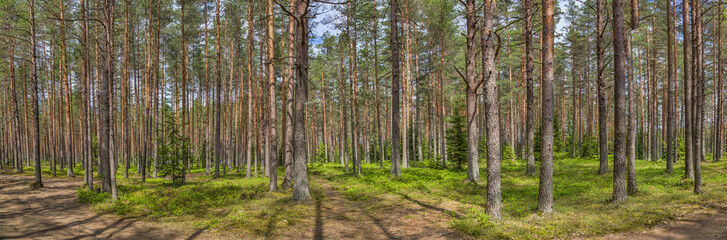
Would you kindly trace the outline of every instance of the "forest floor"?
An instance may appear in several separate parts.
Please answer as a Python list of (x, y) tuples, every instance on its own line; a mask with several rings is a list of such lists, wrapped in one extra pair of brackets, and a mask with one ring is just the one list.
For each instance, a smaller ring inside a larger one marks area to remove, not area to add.
[(641, 240), (718, 240), (727, 239), (727, 210), (704, 209), (698, 213), (682, 217), (654, 228), (642, 231), (624, 233), (610, 234), (593, 239), (626, 240), (636, 239)]
[[(133, 217), (116, 215), (111, 212), (95, 211), (87, 205), (80, 203), (77, 198), (78, 190), (83, 184), (82, 178), (45, 178), (44, 183), (45, 187), (38, 190), (31, 190), (28, 185), (33, 182), (33, 176), (17, 175), (0, 175), (0, 239), (226, 239), (271, 238), (302, 239), (470, 239), (473, 238), (448, 228), (446, 224), (452, 217), (445, 213), (430, 209), (413, 203), (389, 204), (375, 213), (366, 209), (376, 204), (372, 201), (357, 203), (350, 201), (324, 181), (313, 190), (317, 199), (299, 205), (315, 208), (315, 217), (310, 219), (299, 219), (294, 228), (280, 229), (275, 225), (286, 225), (288, 220), (271, 213), (267, 218), (257, 219), (266, 221), (265, 229), (257, 229), (254, 234), (236, 231), (225, 231), (226, 228), (207, 231), (209, 227), (204, 225), (190, 226), (186, 222), (164, 221), (155, 221), (147, 215)], [(249, 227), (254, 230), (255, 226), (242, 223), (242, 228)], [(280, 203), (289, 206), (294, 203)], [(198, 182), (192, 179), (191, 184)], [(257, 196), (244, 196), (252, 198)]]
[(180, 239), (184, 238), (192, 239), (200, 233), (186, 233), (182, 231), (176, 231), (159, 224), (143, 221), (138, 218), (128, 218), (115, 216), (111, 214), (98, 213), (87, 206), (78, 202), (76, 194), (77, 190), (82, 184), (82, 178), (44, 178), (45, 187), (37, 190), (31, 190), (29, 186), (34, 180), (33, 176), (15, 175), (0, 175), (0, 239)]
[[(264, 177), (245, 178), (235, 170), (215, 180), (204, 174), (204, 168), (195, 168), (184, 186), (175, 186), (167, 179), (151, 178), (142, 184), (134, 174), (131, 179), (124, 179), (119, 173), (119, 201), (108, 201), (108, 194), (100, 194), (82, 189), (82, 178), (44, 178), (45, 189), (29, 190), (32, 171), (26, 171), (25, 175), (0, 175), (0, 239), (140, 239), (425, 239), (727, 239), (727, 174), (727, 162), (703, 162), (704, 195), (691, 194), (691, 181), (682, 180), (683, 164), (676, 163), (673, 174), (664, 173), (664, 162), (637, 161), (637, 173), (640, 192), (621, 205), (610, 204), (611, 174), (595, 175), (598, 163), (595, 159), (569, 159), (559, 155), (554, 164), (554, 214), (536, 214), (538, 177), (524, 175), (524, 165), (518, 161), (504, 161), (502, 168), (502, 220), (494, 223), (485, 212), (485, 179), (477, 183), (464, 182), (465, 171), (433, 169), (420, 166), (404, 169), (400, 179), (389, 178), (388, 164), (381, 170), (377, 164), (364, 164), (361, 176), (351, 176), (338, 164), (312, 163), (309, 168), (312, 200), (300, 203), (290, 200), (291, 190), (267, 191), (268, 179)], [(283, 172), (280, 168), (278, 182), (282, 184)], [(76, 175), (83, 176), (80, 167)], [(51, 174), (44, 167), (44, 175)]]

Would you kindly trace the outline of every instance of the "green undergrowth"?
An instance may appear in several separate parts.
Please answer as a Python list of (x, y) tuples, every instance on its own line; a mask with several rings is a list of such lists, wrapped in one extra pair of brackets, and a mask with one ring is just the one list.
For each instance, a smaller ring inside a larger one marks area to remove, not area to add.
[[(481, 182), (471, 183), (466, 181), (466, 172), (462, 170), (443, 170), (420, 167), (403, 169), (401, 178), (390, 178), (389, 163), (379, 170), (378, 164), (364, 164), (361, 177), (346, 173), (341, 165), (333, 163), (313, 163), (309, 165), (311, 195), (318, 201), (326, 201), (324, 192), (331, 188), (356, 205), (363, 206), (370, 214), (386, 214), (386, 209), (419, 205), (430, 211), (439, 211), (449, 216), (447, 226), (480, 239), (567, 239), (646, 229), (702, 208), (724, 208), (727, 201), (727, 162), (703, 162), (704, 194), (693, 195), (691, 180), (682, 180), (684, 170), (683, 161), (676, 162), (673, 174), (665, 174), (665, 163), (637, 160), (636, 164), (639, 193), (630, 196), (626, 202), (616, 205), (609, 202), (612, 192), (612, 174), (597, 175), (598, 159), (570, 159), (564, 154), (557, 154), (554, 164), (554, 193), (553, 214), (536, 213), (539, 177), (525, 175), (525, 164), (521, 161), (505, 161), (502, 165), (502, 220), (493, 222), (486, 212), (486, 166), (480, 163)], [(143, 183), (136, 179), (124, 179), (119, 175), (119, 201), (109, 201), (109, 195), (80, 189), (78, 195), (80, 201), (89, 204), (99, 211), (130, 217), (141, 217), (155, 221), (179, 223), (194, 229), (208, 228), (213, 231), (265, 238), (282, 237), (289, 231), (307, 231), (315, 224), (316, 204), (311, 202), (301, 204), (290, 201), (291, 190), (267, 192), (269, 179), (262, 177), (245, 178), (234, 170), (218, 179), (203, 175), (190, 179), (184, 186), (174, 186), (169, 179), (149, 179)], [(193, 175), (204, 174), (204, 168), (194, 168)], [(283, 173), (281, 168), (277, 176), (281, 185)]]
[[(148, 179), (143, 183), (138, 180), (120, 179), (118, 185), (119, 201), (111, 201), (108, 194), (79, 189), (77, 195), (81, 202), (88, 203), (97, 211), (116, 214), (125, 217), (139, 217), (154, 221), (181, 223), (184, 227), (198, 229), (204, 228), (249, 236), (270, 237), (278, 235), (288, 226), (306, 226), (314, 214), (314, 205), (307, 203), (298, 204), (289, 200), (293, 190), (268, 191), (269, 179), (261, 177), (246, 178), (242, 175), (236, 173), (224, 175), (220, 178), (214, 180), (209, 176), (202, 176), (187, 180), (185, 185), (177, 186), (168, 179)], [(313, 197), (320, 198), (320, 191), (314, 183), (311, 190)], [(279, 182), (282, 183), (283, 172), (279, 172)]]
[[(665, 161), (653, 162), (637, 160), (636, 164), (639, 193), (629, 196), (627, 202), (617, 205), (610, 203), (612, 192), (612, 174), (597, 175), (598, 163), (597, 159), (568, 159), (565, 154), (557, 154), (554, 164), (554, 212), (549, 214), (536, 213), (538, 194), (539, 176), (525, 176), (525, 164), (520, 161), (504, 161), (502, 167), (502, 220), (495, 222), (485, 213), (486, 199), (486, 166), (480, 165), (481, 180), (477, 184), (466, 182), (466, 171), (438, 170), (427, 168), (414, 168), (403, 169), (401, 178), (395, 179), (390, 177), (388, 165), (381, 169), (375, 164), (362, 166), (362, 176), (355, 177), (348, 173), (343, 173), (343, 167), (338, 164), (315, 164), (310, 168), (311, 174), (328, 181), (350, 201), (367, 201), (390, 195), (399, 196), (403, 201), (424, 206), (435, 206), (437, 210), (452, 216), (448, 226), (472, 236), (487, 239), (532, 239), (571, 238), (645, 229), (691, 212), (701, 206), (712, 207), (716, 204), (724, 204), (727, 199), (727, 162), (703, 162), (703, 194), (694, 196), (692, 180), (682, 180), (684, 173), (683, 161), (676, 163), (673, 174), (665, 173)], [(612, 158), (609, 167), (613, 165)]]

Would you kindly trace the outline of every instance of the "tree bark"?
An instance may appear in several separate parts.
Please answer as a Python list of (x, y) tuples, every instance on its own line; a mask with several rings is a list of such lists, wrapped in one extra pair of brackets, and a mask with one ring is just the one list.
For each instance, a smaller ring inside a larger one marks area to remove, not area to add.
[[(185, 0), (180, 0), (181, 10), (181, 17), (180, 21), (181, 29), (181, 41), (182, 57), (181, 61), (182, 65), (181, 75), (182, 83), (182, 133), (183, 141), (182, 141), (184, 152), (183, 151), (182, 162), (183, 166), (181, 174), (182, 174), (182, 182), (183, 184), (186, 180), (187, 167), (189, 167), (190, 155), (190, 149), (188, 146), (191, 133), (188, 127), (188, 96), (187, 92), (188, 88), (187, 85), (188, 81), (187, 70), (187, 50), (185, 30)], [(127, 77), (125, 82), (128, 82), (128, 75)], [(129, 118), (125, 116), (125, 120)], [(127, 164), (129, 161), (127, 158)]]
[(216, 50), (216, 78), (217, 82), (216, 97), (216, 107), (215, 116), (216, 120), (215, 129), (215, 135), (214, 172), (214, 178), (219, 178), (220, 176), (219, 167), (221, 159), (222, 146), (221, 137), (221, 125), (222, 97), (221, 99), (222, 84), (221, 55), (222, 51), (221, 47), (220, 30), (221, 26), (220, 21), (220, 16), (221, 0), (216, 0), (216, 18), (215, 16), (216, 44), (215, 48)]
[(614, 84), (615, 118), (614, 122), (615, 128), (614, 151), (613, 195), (613, 202), (622, 202), (626, 200), (627, 196), (625, 173), (626, 163), (626, 141), (624, 141), (627, 133), (626, 118), (627, 111), (626, 86), (626, 61), (624, 41), (623, 12), (623, 8), (621, 0), (613, 0), (612, 4), (613, 14), (613, 20), (612, 24), (613, 28), (614, 64)]
[(606, 81), (604, 73), (605, 69), (605, 51), (604, 40), (605, 24), (603, 18), (604, 7), (605, 3), (601, 0), (596, 0), (597, 8), (597, 75), (598, 113), (599, 117), (598, 121), (599, 125), (599, 159), (600, 161), (598, 174), (604, 174), (608, 172), (608, 131), (607, 126), (608, 110), (606, 92)]
[(306, 150), (305, 117), (305, 103), (307, 99), (308, 66), (308, 14), (309, 0), (298, 0), (296, 3), (296, 35), (297, 43), (296, 64), (296, 76), (295, 107), (294, 133), (295, 137), (294, 150), (294, 178), (293, 195), (292, 199), (298, 201), (310, 199), (308, 180), (307, 163), (308, 155)]
[[(285, 109), (284, 107), (285, 115), (284, 114), (285, 133), (283, 147), (283, 162), (285, 170), (284, 179), (282, 186), (283, 189), (288, 189), (293, 187), (293, 160), (294, 128), (293, 124), (294, 106), (294, 83), (295, 79), (294, 75), (295, 67), (294, 59), (296, 50), (294, 37), (295, 31), (295, 19), (290, 15), (288, 25), (288, 57), (287, 62), (289, 66), (286, 70), (288, 73), (288, 78), (286, 82), (285, 91)], [(295, 0), (289, 2), (290, 11), (295, 11)], [(323, 97), (323, 101), (325, 105), (325, 85), (324, 83)], [(325, 112), (324, 108), (324, 131), (325, 133)], [(326, 153), (328, 151), (326, 143)], [(324, 139), (326, 135), (324, 134)]]
[(524, 20), (525, 58), (526, 109), (526, 123), (525, 130), (526, 128), (525, 146), (527, 150), (525, 155), (526, 161), (526, 174), (531, 176), (536, 174), (534, 150), (534, 135), (535, 127), (534, 114), (535, 116), (534, 107), (534, 94), (533, 71), (532, 42), (532, 5), (531, 0), (523, 0), (523, 10), (525, 15)]
[(269, 191), (277, 191), (277, 170), (278, 158), (277, 141), (278, 137), (276, 111), (276, 100), (275, 83), (276, 79), (275, 75), (274, 54), (275, 54), (274, 47), (274, 21), (273, 0), (268, 0), (267, 5), (267, 51), (266, 58), (267, 56), (266, 66), (268, 82), (269, 100), (268, 104), (269, 110), (268, 138), (269, 144), (270, 159), (268, 171), (269, 171), (270, 181)]
[(703, 106), (704, 82), (703, 49), (702, 36), (701, 1), (696, 0), (692, 0), (692, 14), (693, 18), (692, 27), (692, 53), (693, 73), (692, 77), (693, 81), (693, 95), (692, 100), (693, 120), (692, 145), (693, 143), (692, 155), (694, 174), (694, 194), (701, 194), (701, 162), (703, 159), (703, 115)]
[(36, 55), (35, 21), (34, 6), (34, 0), (29, 0), (29, 11), (30, 33), (30, 60), (31, 82), (33, 90), (32, 94), (33, 116), (33, 124), (35, 128), (33, 136), (34, 164), (35, 176), (35, 180), (33, 184), (33, 188), (43, 188), (41, 173), (40, 146), (39, 105), (38, 100), (39, 96), (37, 76)]
[[(486, 133), (487, 138), (486, 142), (487, 146), (487, 213), (494, 219), (498, 221), (501, 217), (500, 209), (501, 205), (500, 172), (501, 150), (499, 116), (499, 101), (495, 61), (495, 46), (496, 38), (494, 26), (494, 21), (497, 8), (497, 4), (496, 0), (485, 0), (483, 10), (485, 15), (481, 37), (482, 51), (483, 55), (482, 62), (484, 82)], [(544, 9), (544, 14), (548, 13), (553, 14), (551, 5), (551, 11), (547, 13)], [(550, 21), (553, 21), (551, 17)]]
[(673, 125), (674, 115), (672, 112), (672, 98), (674, 94), (672, 87), (675, 75), (674, 66), (674, 59), (672, 57), (674, 49), (673, 50), (672, 27), (672, 0), (666, 0), (667, 12), (667, 59), (667, 93), (666, 109), (662, 110), (667, 113), (666, 122), (666, 172), (670, 174), (673, 172), (673, 160), (674, 142), (673, 129), (675, 126)]
[(254, 114), (254, 100), (253, 96), (254, 94), (253, 77), (254, 73), (253, 70), (254, 58), (253, 23), (253, 15), (254, 1), (250, 0), (248, 2), (248, 12), (247, 19), (248, 23), (247, 38), (247, 49), (248, 57), (247, 62), (248, 76), (248, 90), (247, 94), (248, 99), (247, 135), (246, 160), (246, 170), (245, 174), (246, 178), (250, 178), (251, 174), (253, 145), (254, 140), (253, 136), (254, 128), (253, 124)]
[(400, 134), (399, 129), (399, 86), (400, 82), (399, 53), (398, 18), (397, 13), (399, 6), (397, 0), (390, 0), (390, 21), (391, 37), (390, 35), (391, 61), (392, 68), (391, 75), (391, 153), (391, 166), (390, 173), (392, 176), (397, 178), (401, 176), (399, 149)]
[(715, 122), (714, 141), (713, 161), (720, 161), (723, 155), (723, 129), (724, 127), (723, 122), (724, 112), (723, 114), (724, 103), (724, 99), (723, 95), (724, 91), (723, 77), (722, 54), (722, 15), (724, 6), (720, 5), (716, 7), (718, 8), (717, 31), (716, 46), (717, 44), (716, 55), (717, 76), (716, 91)]
[(340, 45), (339, 54), (339, 106), (340, 104), (339, 113), (339, 119), (340, 123), (339, 134), (339, 160), (340, 164), (344, 165), (344, 172), (349, 172), (348, 161), (348, 126), (346, 110), (346, 94), (344, 82), (345, 82), (344, 75), (344, 64), (343, 49)]
[[(130, 91), (129, 87), (130, 77), (130, 46), (131, 48), (130, 29), (131, 1), (124, 1), (125, 8), (124, 15), (124, 57), (123, 84), (123, 106), (122, 110), (123, 124), (123, 140), (125, 149), (123, 154), (125, 157), (124, 178), (128, 180), (131, 157), (131, 144), (129, 136), (130, 132), (129, 111), (129, 99)], [(182, 9), (184, 8), (182, 4)]]
[[(635, 159), (636, 157), (636, 120), (637, 110), (635, 102), (636, 100), (634, 88), (635, 82), (633, 67), (632, 48), (632, 39), (631, 33), (638, 24), (631, 22), (631, 29), (625, 32), (626, 36), (625, 43), (625, 57), (627, 58), (628, 88), (628, 106), (629, 112), (628, 116), (627, 143), (627, 163), (628, 167), (627, 184), (627, 193), (632, 194), (638, 192), (636, 181)], [(633, 11), (638, 9), (638, 4), (635, 0), (631, 0), (630, 5), (631, 15), (638, 14)], [(631, 21), (637, 21), (639, 20), (632, 17)]]
[(66, 58), (66, 47), (64, 9), (64, 4), (62, 0), (59, 3), (59, 42), (61, 54), (60, 58), (61, 70), (61, 75), (62, 79), (61, 84), (63, 84), (65, 115), (65, 122), (66, 126), (65, 131), (65, 143), (64, 149), (67, 168), (67, 177), (73, 177), (73, 166), (72, 168), (73, 160), (73, 127), (71, 115), (71, 104), (72, 106), (70, 95), (71, 88), (68, 73), (68, 68)]
[(349, 86), (351, 95), (350, 102), (352, 106), (348, 109), (351, 111), (351, 137), (352, 135), (351, 143), (352, 149), (353, 175), (360, 175), (360, 168), (361, 164), (359, 139), (360, 137), (358, 133), (359, 127), (358, 121), (359, 117), (358, 104), (358, 89), (357, 65), (356, 61), (357, 51), (356, 52), (357, 44), (355, 16), (355, 1), (349, 1), (347, 13), (347, 33), (349, 45), (348, 47), (349, 51), (349, 66), (351, 70)]
[(464, 79), (466, 86), (467, 131), (467, 180), (473, 182), (479, 181), (478, 150), (479, 130), (479, 117), (477, 104), (478, 100), (477, 94), (477, 90), (482, 82), (478, 79), (475, 67), (477, 43), (476, 42), (477, 22), (475, 0), (467, 0), (465, 4), (466, 10), (466, 57), (466, 67)]
[(542, 72), (543, 77), (542, 82), (542, 139), (540, 167), (540, 179), (538, 201), (538, 211), (547, 213), (552, 212), (553, 192), (553, 105), (554, 57), (554, 30), (555, 26), (554, 19), (554, 0), (544, 0), (542, 8), (542, 20), (543, 24), (542, 35), (543, 46), (542, 57), (543, 61)]
[(113, 199), (118, 199), (115, 184), (115, 168), (111, 150), (113, 149), (112, 134), (112, 123), (111, 118), (112, 114), (111, 103), (111, 90), (113, 78), (114, 57), (113, 52), (114, 48), (113, 41), (113, 31), (114, 10), (115, 4), (114, 0), (104, 0), (103, 5), (103, 10), (104, 32), (102, 36), (103, 50), (104, 57), (102, 77), (99, 88), (100, 90), (99, 122), (100, 127), (99, 140), (99, 158), (101, 163), (102, 189), (105, 192), (110, 192)]

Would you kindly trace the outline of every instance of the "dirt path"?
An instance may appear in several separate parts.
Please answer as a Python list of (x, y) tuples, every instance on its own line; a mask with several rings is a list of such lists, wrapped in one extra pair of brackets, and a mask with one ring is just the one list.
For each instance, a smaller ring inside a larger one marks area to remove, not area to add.
[[(0, 175), (0, 239), (206, 239), (249, 238), (242, 236), (228, 236), (209, 233), (202, 229), (181, 229), (161, 223), (147, 222), (136, 219), (100, 214), (77, 202), (76, 189), (83, 183), (81, 178), (47, 178), (44, 182), (45, 188), (38, 190), (30, 190), (29, 184), (34, 179), (30, 176), (10, 175)], [(449, 228), (447, 224), (456, 214), (442, 208), (404, 196), (390, 195), (365, 201), (349, 201), (325, 180), (315, 179), (320, 183), (323, 193), (323, 199), (310, 201), (315, 207), (315, 218), (305, 227), (287, 229), (273, 238), (296, 239), (469, 239), (472, 238)], [(678, 219), (677, 221), (647, 231), (613, 234), (596, 237), (591, 239), (642, 239), (646, 240), (667, 239), (727, 239), (727, 209), (718, 209)]]
[(314, 229), (296, 229), (281, 237), (293, 239), (470, 239), (472, 238), (447, 227), (447, 222), (452, 219), (446, 212), (428, 208), (426, 204), (409, 200), (398, 196), (388, 196), (392, 199), (383, 199), (375, 198), (367, 201), (355, 202), (347, 200), (341, 193), (333, 189), (327, 181), (315, 178), (315, 181), (319, 182), (324, 192), (324, 199), (314, 201), (316, 211)]
[(721, 210), (698, 213), (694, 215), (684, 217), (678, 219), (674, 222), (648, 230), (638, 232), (622, 233), (607, 235), (593, 239), (626, 240), (715, 240), (720, 240), (727, 239), (727, 211)]
[(44, 179), (45, 188), (38, 190), (30, 190), (29, 183), (33, 181), (33, 177), (16, 175), (0, 175), (0, 239), (186, 239), (193, 239), (202, 232), (186, 233), (168, 229), (160, 224), (143, 222), (136, 219), (123, 218), (99, 214), (78, 202), (76, 196), (76, 190), (82, 183), (82, 178), (48, 178)]
[[(224, 233), (210, 233), (203, 230), (171, 228), (161, 223), (147, 222), (136, 219), (100, 214), (77, 201), (76, 190), (83, 183), (81, 178), (46, 178), (44, 182), (45, 188), (31, 191), (28, 184), (34, 180), (31, 176), (9, 175), (0, 175), (0, 239), (196, 239), (233, 239), (251, 237), (228, 235)], [(392, 199), (373, 199), (368, 201), (356, 202), (349, 201), (340, 193), (332, 188), (327, 181), (320, 180), (324, 193), (323, 199), (310, 201), (315, 205), (315, 217), (307, 227), (288, 229), (273, 238), (296, 239), (469, 239), (471, 238), (448, 228), (446, 224), (451, 218), (448, 212), (408, 198), (397, 196), (387, 196)]]

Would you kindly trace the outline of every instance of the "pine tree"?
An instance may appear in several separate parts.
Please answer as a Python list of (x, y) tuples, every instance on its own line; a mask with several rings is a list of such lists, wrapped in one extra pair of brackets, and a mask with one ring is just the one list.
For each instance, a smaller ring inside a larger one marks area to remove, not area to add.
[[(465, 128), (466, 120), (466, 116), (460, 114), (463, 107), (457, 104), (453, 110), (454, 114), (447, 119), (447, 122), (450, 123), (450, 127), (446, 131), (446, 150), (450, 161), (455, 164), (457, 169), (462, 169), (462, 164), (468, 161), (467, 157), (468, 145), (467, 139), (468, 135)], [(479, 169), (474, 170), (479, 172)]]

